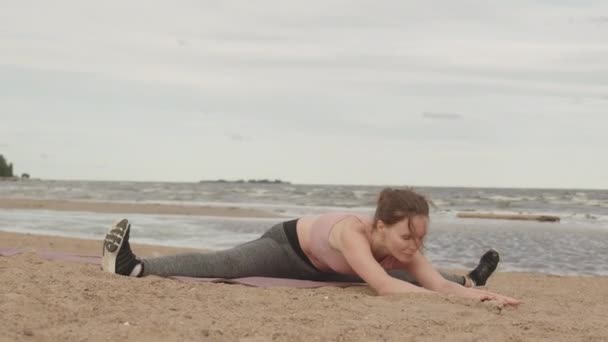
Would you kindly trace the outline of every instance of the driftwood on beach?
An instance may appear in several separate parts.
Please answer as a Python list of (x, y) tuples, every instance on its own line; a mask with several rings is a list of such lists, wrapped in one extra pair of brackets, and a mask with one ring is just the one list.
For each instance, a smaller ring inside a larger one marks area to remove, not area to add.
[(543, 215), (514, 214), (507, 214), (485, 213), (469, 213), (461, 212), (463, 213), (458, 213), (457, 217), (462, 218), (470, 218), (493, 219), (518, 220), (534, 221), (547, 222), (559, 222), (561, 218), (557, 216)]

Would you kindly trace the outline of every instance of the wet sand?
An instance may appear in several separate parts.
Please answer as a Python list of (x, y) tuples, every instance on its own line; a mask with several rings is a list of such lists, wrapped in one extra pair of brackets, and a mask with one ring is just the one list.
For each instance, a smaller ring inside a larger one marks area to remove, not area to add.
[(125, 203), (111, 202), (80, 201), (45, 199), (41, 200), (35, 199), (18, 199), (11, 198), (7, 199), (0, 199), (0, 208), (5, 209), (36, 209), (66, 211), (97, 212), (98, 213), (133, 213), (146, 214), (169, 215), (194, 215), (215, 216), (238, 217), (254, 217), (267, 218), (278, 217), (277, 215), (257, 209), (243, 208), (227, 206), (223, 207), (170, 204), (138, 203), (131, 202)]

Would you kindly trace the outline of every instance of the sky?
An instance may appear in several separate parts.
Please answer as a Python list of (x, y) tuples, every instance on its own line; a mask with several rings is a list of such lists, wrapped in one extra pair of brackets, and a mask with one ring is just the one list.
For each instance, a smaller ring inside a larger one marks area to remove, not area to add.
[(447, 1), (164, 1), (0, 0), (0, 152), (14, 165), (16, 173), (26, 172), (40, 179), (63, 179), (197, 182), (204, 179), (280, 179), (296, 183), (495, 187), (574, 188), (608, 189), (608, 1)]

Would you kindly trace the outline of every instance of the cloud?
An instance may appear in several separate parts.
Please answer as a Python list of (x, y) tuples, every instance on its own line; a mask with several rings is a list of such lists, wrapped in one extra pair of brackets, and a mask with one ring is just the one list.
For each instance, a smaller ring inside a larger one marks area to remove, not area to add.
[(454, 113), (447, 113), (427, 112), (423, 112), (422, 115), (425, 118), (436, 120), (460, 120), (465, 118), (460, 114)]
[[(0, 119), (0, 140), (1, 153), (10, 148), (11, 154), (40, 155), (41, 168), (35, 173), (54, 175), (66, 171), (53, 167), (55, 158), (74, 165), (71, 174), (124, 179), (126, 171), (143, 178), (168, 177), (188, 179), (186, 172), (169, 174), (157, 168), (111, 168), (98, 173), (98, 153), (130, 161), (136, 152), (144, 165), (156, 165), (159, 151), (173, 158), (171, 165), (181, 164), (180, 170), (198, 170), (186, 146), (196, 145), (209, 151), (205, 164), (213, 164), (215, 175), (228, 175), (234, 168), (222, 156), (228, 153), (246, 157), (257, 147), (279, 157), (299, 150), (302, 166), (333, 161), (346, 166), (366, 150), (380, 165), (391, 159), (397, 169), (411, 167), (394, 160), (393, 150), (432, 151), (421, 165), (431, 164), (439, 171), (432, 177), (426, 165), (420, 172), (418, 182), (442, 184), (477, 184), (476, 172), (493, 150), (502, 148), (504, 160), (520, 160), (521, 146), (538, 146), (539, 150), (571, 148), (575, 157), (606, 145), (604, 106), (607, 100), (608, 54), (603, 37), (608, 34), (608, 3), (599, 1), (547, 0), (492, 5), (479, 0), (437, 4), (390, 0), (381, 4), (315, 1), (287, 6), (275, 0), (247, 4), (224, 2), (149, 5), (142, 0), (127, 3), (111, 2), (98, 7), (94, 16), (70, 16), (71, 11), (90, 13), (90, 5), (62, 0), (42, 5), (35, 13), (27, 3), (16, 3), (5, 11), (0, 34), (4, 49), (0, 57), (0, 110), (10, 114)], [(379, 176), (372, 167), (358, 172), (359, 182), (401, 181), (401, 174)], [(588, 180), (551, 165), (534, 167), (537, 173)], [(450, 163), (445, 154), (463, 159), (462, 178), (443, 172)], [(312, 179), (305, 167), (296, 166), (277, 176), (293, 179)], [(484, 184), (507, 184), (500, 164)], [(324, 173), (325, 181), (344, 181), (340, 168), (332, 175)], [(266, 175), (268, 164), (251, 165), (251, 172)], [(586, 132), (573, 143), (572, 133)], [(35, 25), (23, 25), (22, 18), (30, 18)], [(123, 136), (134, 137), (130, 144), (123, 144)], [(520, 182), (534, 183), (532, 174)], [(594, 168), (605, 173), (606, 163)], [(590, 164), (597, 163), (589, 152)], [(539, 185), (547, 181), (540, 175)]]
[(594, 16), (589, 19), (592, 23), (607, 24), (608, 24), (608, 16)]

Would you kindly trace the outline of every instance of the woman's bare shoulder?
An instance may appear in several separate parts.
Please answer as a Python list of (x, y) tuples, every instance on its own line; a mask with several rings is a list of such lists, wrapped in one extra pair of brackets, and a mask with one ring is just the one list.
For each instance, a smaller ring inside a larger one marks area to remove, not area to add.
[(340, 250), (345, 240), (357, 236), (365, 237), (367, 235), (366, 232), (367, 227), (365, 223), (358, 217), (354, 215), (349, 215), (344, 218), (335, 224), (335, 225), (330, 233), (329, 241), (331, 246)]

